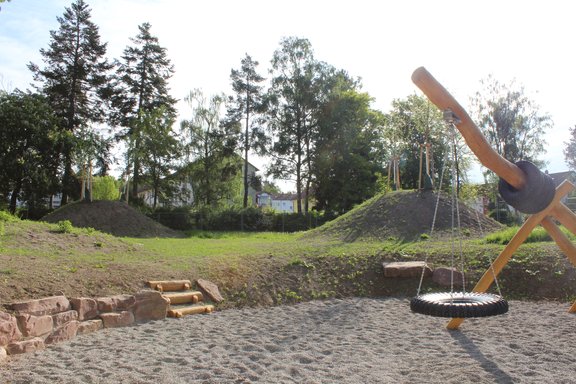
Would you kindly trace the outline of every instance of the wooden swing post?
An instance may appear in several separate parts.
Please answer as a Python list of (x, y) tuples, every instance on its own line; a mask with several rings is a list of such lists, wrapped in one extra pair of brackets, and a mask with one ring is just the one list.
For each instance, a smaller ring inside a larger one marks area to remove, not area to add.
[[(453, 123), (463, 136), (468, 146), (484, 166), (491, 170), (513, 187), (519, 190), (525, 186), (526, 180), (524, 173), (519, 167), (501, 156), (491, 147), (484, 136), (468, 114), (452, 96), (423, 66), (413, 71), (412, 80), (435, 105), (442, 111), (450, 111), (455, 118)], [(576, 234), (576, 215), (562, 203), (561, 199), (576, 188), (569, 181), (565, 181), (557, 187), (553, 198), (546, 208), (530, 216), (474, 287), (473, 292), (485, 292), (490, 286), (518, 248), (528, 237), (534, 228), (538, 225), (542, 225), (573, 265), (576, 266), (576, 247), (560, 230), (551, 218), (553, 217), (563, 224), (567, 229)], [(453, 318), (447, 325), (447, 329), (457, 329), (463, 321), (463, 318)], [(569, 312), (576, 313), (576, 302), (570, 307)]]

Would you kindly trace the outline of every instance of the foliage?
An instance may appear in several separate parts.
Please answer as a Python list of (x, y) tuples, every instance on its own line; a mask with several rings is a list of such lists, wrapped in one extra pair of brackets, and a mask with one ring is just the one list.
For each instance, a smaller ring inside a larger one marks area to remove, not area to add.
[(181, 124), (182, 135), (186, 141), (185, 146), (188, 157), (188, 162), (181, 171), (189, 175), (194, 184), (194, 199), (196, 205), (216, 208), (232, 201), (237, 193), (242, 188), (234, 183), (241, 170), (241, 159), (235, 153), (238, 135), (237, 126), (220, 124), (220, 111), (224, 102), (224, 95), (215, 95), (207, 99), (200, 90), (196, 89), (187, 96), (186, 100), (192, 108), (192, 116), (190, 120), (183, 120)]
[(6, 211), (0, 210), (0, 222), (13, 222), (18, 220), (15, 216), (10, 213)]
[[(385, 139), (390, 150), (388, 154), (390, 162), (393, 158), (398, 158), (400, 162), (400, 176), (401, 187), (405, 189), (414, 189), (424, 185), (421, 180), (419, 184), (421, 155), (423, 157), (422, 174), (426, 172), (424, 161), (425, 144), (429, 144), (431, 153), (430, 162), (430, 176), (436, 186), (440, 182), (441, 169), (445, 166), (444, 161), (446, 152), (450, 151), (450, 143), (447, 139), (447, 129), (441, 112), (424, 96), (411, 95), (404, 99), (395, 99), (392, 103), (392, 109), (386, 116), (386, 124)], [(468, 166), (466, 155), (459, 157), (458, 169), (460, 170), (460, 175), (464, 174)], [(460, 148), (463, 152), (467, 146), (461, 144)], [(449, 176), (451, 172), (445, 172), (445, 181)], [(388, 176), (391, 182), (394, 177)]]
[[(513, 236), (517, 233), (520, 228), (519, 226), (512, 226), (498, 232), (489, 234), (485, 238), (486, 243), (493, 243), (505, 245), (509, 243)], [(543, 227), (538, 227), (533, 230), (525, 241), (525, 243), (544, 242), (548, 242), (553, 240), (548, 233)], [(572, 240), (576, 239), (576, 236), (567, 229), (561, 226), (560, 229), (566, 236)]]
[(513, 163), (522, 160), (527, 160), (540, 165), (538, 156), (545, 152), (544, 134), (553, 124), (549, 115), (540, 112), (539, 108), (525, 93), (524, 88), (512, 82), (507, 85), (501, 83), (491, 76), (481, 82), (485, 88), (477, 93), (473, 101), (473, 112), (475, 113), (478, 125), (491, 146), (502, 156)]
[(320, 109), (317, 117), (318, 127), (316, 135), (312, 170), (314, 177), (314, 187), (317, 210), (324, 210), (329, 214), (339, 215), (349, 210), (355, 205), (373, 196), (378, 191), (378, 176), (382, 171), (383, 165), (381, 161), (384, 150), (381, 139), (384, 117), (381, 113), (370, 109), (371, 98), (368, 94), (359, 92), (357, 82), (349, 78), (345, 73), (339, 71), (326, 76), (327, 98)]
[(58, 232), (63, 233), (72, 233), (74, 227), (73, 226), (70, 220), (63, 220), (56, 223), (58, 230)]
[(118, 200), (120, 197), (120, 192), (118, 182), (111, 176), (95, 176), (92, 181), (92, 198), (95, 200)]
[(313, 131), (316, 126), (314, 113), (317, 109), (319, 93), (319, 63), (315, 60), (310, 42), (306, 39), (291, 37), (281, 40), (279, 49), (274, 52), (272, 60), (272, 72), (271, 86), (267, 94), (268, 103), (267, 122), (273, 137), (270, 150), (273, 160), (269, 168), (269, 172), (276, 177), (283, 179), (294, 179), (296, 185), (297, 201), (297, 213), (303, 213), (302, 200), (305, 201), (304, 211), (308, 212), (308, 200), (311, 182), (311, 156), (313, 148)]
[(564, 142), (565, 148), (563, 152), (566, 163), (571, 170), (576, 170), (576, 126), (569, 128), (570, 137), (568, 142)]
[(62, 141), (56, 149), (61, 153), (63, 164), (62, 187), (62, 203), (66, 204), (69, 196), (77, 194), (77, 188), (73, 173), (74, 158), (90, 157), (96, 151), (102, 159), (106, 157), (108, 147), (90, 127), (95, 123), (103, 122), (106, 117), (106, 109), (102, 108), (107, 93), (108, 76), (111, 66), (104, 57), (106, 50), (106, 43), (101, 43), (97, 25), (92, 22), (89, 6), (82, 0), (78, 0), (66, 9), (63, 16), (58, 18), (59, 30), (51, 32), (49, 48), (40, 50), (46, 67), (42, 68), (31, 62), (28, 67), (33, 73), (35, 82), (41, 83), (36, 88), (45, 94), (55, 114), (59, 120), (58, 125), (62, 135)]
[(143, 147), (145, 140), (150, 140), (151, 131), (142, 131), (147, 127), (153, 130), (158, 126), (150, 125), (148, 119), (162, 109), (162, 116), (168, 119), (175, 117), (176, 112), (174, 107), (177, 101), (169, 95), (168, 82), (174, 72), (174, 68), (167, 56), (166, 49), (160, 46), (157, 38), (151, 34), (151, 24), (144, 23), (138, 27), (139, 31), (138, 35), (131, 39), (133, 45), (125, 48), (115, 76), (113, 87), (112, 105), (114, 106), (113, 122), (125, 128), (125, 131), (117, 136), (127, 143), (127, 164), (132, 167), (132, 198), (136, 199), (143, 171), (141, 163), (147, 159), (146, 147)]
[(144, 111), (138, 125), (138, 129), (141, 134), (141, 143), (138, 147), (137, 157), (141, 159), (140, 163), (143, 171), (153, 190), (153, 200), (152, 207), (156, 208), (161, 192), (170, 190), (169, 185), (169, 176), (175, 168), (174, 162), (178, 157), (180, 146), (175, 134), (172, 129), (173, 123), (173, 119), (170, 113), (167, 113), (165, 107), (161, 107), (150, 111)]
[(238, 231), (242, 230), (250, 232), (259, 231), (286, 232), (293, 232), (302, 231), (322, 225), (325, 221), (324, 217), (316, 212), (310, 212), (306, 215), (278, 213), (270, 210), (262, 210), (254, 207), (242, 208), (238, 206), (219, 209), (206, 209), (192, 210), (188, 208), (160, 208), (149, 214), (150, 217), (173, 229), (184, 230), (225, 231)]
[(258, 114), (262, 113), (264, 109), (264, 104), (262, 99), (263, 87), (260, 83), (265, 79), (257, 73), (256, 68), (259, 62), (253, 60), (247, 53), (245, 57), (241, 62), (241, 68), (237, 70), (232, 69), (231, 74), (232, 87), (236, 97), (229, 100), (227, 111), (227, 119), (226, 124), (239, 124), (244, 119), (244, 131), (240, 140), (241, 148), (244, 153), (243, 196), (243, 206), (245, 209), (248, 205), (248, 191), (251, 181), (248, 174), (249, 154), (251, 150), (262, 153), (268, 139), (263, 129), (256, 118)]
[(52, 150), (63, 142), (57, 123), (57, 119), (52, 112), (52, 109), (45, 98), (39, 94), (25, 93), (18, 90), (10, 94), (0, 92), (0, 170), (0, 196), (6, 200), (10, 195), (9, 208), (10, 212), (15, 213), (17, 206), (17, 199), (31, 207), (46, 205), (43, 200), (45, 196), (55, 193), (58, 186), (58, 174), (59, 156)]

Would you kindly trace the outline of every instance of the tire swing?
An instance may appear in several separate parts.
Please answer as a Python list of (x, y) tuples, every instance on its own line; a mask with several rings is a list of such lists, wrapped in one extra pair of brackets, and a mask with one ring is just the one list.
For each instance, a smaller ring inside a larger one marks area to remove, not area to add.
[[(460, 252), (461, 270), (464, 272), (459, 208), (455, 182), (455, 175), (456, 143), (454, 126), (456, 117), (451, 111), (445, 111), (444, 117), (449, 128), (451, 141), (451, 151), (452, 155), (451, 162), (451, 199), (452, 225), (451, 238), (452, 242), (450, 291), (433, 293), (420, 294), (427, 262), (427, 257), (424, 264), (416, 296), (410, 301), (410, 307), (412, 312), (425, 315), (438, 317), (457, 318), (485, 317), (505, 314), (508, 310), (508, 302), (502, 297), (495, 273), (494, 277), (499, 294), (472, 292), (466, 292), (464, 273), (462, 273), (462, 292), (454, 292), (454, 277), (455, 241), (454, 230), (456, 225), (458, 232), (458, 243)], [(444, 171), (443, 167), (438, 188), (436, 203), (431, 231), (432, 236), (437, 214)], [(478, 223), (483, 233), (481, 223), (478, 216)], [(443, 162), (446, 164), (448, 152)]]

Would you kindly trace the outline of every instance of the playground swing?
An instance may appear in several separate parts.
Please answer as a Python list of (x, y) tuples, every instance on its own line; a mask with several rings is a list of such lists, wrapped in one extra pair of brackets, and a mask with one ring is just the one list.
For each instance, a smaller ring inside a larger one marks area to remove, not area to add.
[[(456, 142), (454, 125), (456, 117), (449, 111), (445, 111), (444, 116), (450, 135), (452, 157), (450, 161), (451, 165), (451, 215), (452, 226), (451, 237), (452, 243), (450, 292), (420, 294), (428, 258), (424, 262), (419, 284), (416, 295), (410, 302), (411, 310), (416, 313), (433, 316), (457, 318), (482, 317), (504, 314), (508, 311), (508, 302), (502, 298), (499, 285), (496, 280), (499, 295), (485, 293), (465, 292), (466, 285), (464, 272), (464, 265), (462, 249), (460, 218), (460, 213), (455, 183)], [(454, 277), (455, 241), (454, 232), (455, 226), (457, 227), (462, 275), (462, 292), (454, 292)], [(448, 159), (448, 151), (445, 157), (438, 187), (438, 192), (430, 234), (433, 234), (438, 208), (446, 163)], [(478, 222), (482, 231), (481, 223), (478, 217)]]
[[(566, 179), (556, 189), (553, 180), (530, 162), (522, 161), (514, 164), (503, 158), (492, 149), (478, 128), (472, 121), (466, 112), (445, 88), (424, 68), (420, 67), (413, 72), (412, 80), (441, 111), (449, 111), (456, 117), (453, 122), (464, 138), (468, 146), (483, 165), (494, 172), (500, 177), (499, 188), (500, 195), (507, 203), (523, 213), (531, 214), (518, 231), (480, 279), (473, 290), (473, 295), (484, 294), (510, 259), (518, 247), (522, 244), (537, 225), (541, 225), (550, 235), (572, 264), (576, 267), (576, 247), (558, 227), (552, 217), (558, 221), (570, 231), (576, 234), (576, 215), (560, 201), (576, 187)], [(470, 312), (458, 313), (455, 309), (447, 326), (448, 329), (457, 329)], [(490, 297), (483, 297), (479, 302), (485, 307), (489, 306)], [(446, 297), (431, 298), (429, 300), (437, 305)], [(467, 306), (473, 306), (472, 300), (462, 297)], [(452, 311), (458, 300), (452, 300), (448, 306)], [(576, 302), (570, 307), (569, 312), (576, 313)]]

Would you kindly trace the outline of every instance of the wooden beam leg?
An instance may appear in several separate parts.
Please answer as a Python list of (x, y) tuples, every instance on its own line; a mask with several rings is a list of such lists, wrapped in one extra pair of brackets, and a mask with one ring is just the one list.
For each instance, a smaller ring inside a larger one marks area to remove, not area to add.
[(550, 217), (547, 217), (541, 221), (541, 225), (543, 226), (560, 248), (565, 254), (573, 265), (576, 266), (576, 247), (564, 234), (560, 229), (552, 220)]
[[(497, 276), (508, 262), (513, 254), (517, 249), (528, 237), (532, 231), (539, 223), (539, 215), (532, 215), (523, 225), (514, 236), (505, 248), (493, 262), (491, 266), (487, 269), (474, 288), (472, 292), (486, 292), (486, 291), (494, 281), (495, 276)], [(447, 328), (453, 330), (458, 328), (464, 320), (463, 318), (454, 318), (447, 324)]]
[[(561, 231), (551, 219), (547, 216), (541, 223), (544, 228), (545, 228), (552, 238), (558, 245), (559, 247), (565, 254), (574, 266), (576, 267), (576, 247)], [(576, 313), (576, 301), (568, 311), (572, 313)], [(569, 212), (573, 215), (571, 211)]]
[(561, 203), (553, 208), (552, 215), (563, 225), (572, 233), (576, 234), (576, 215), (567, 207)]
[[(561, 198), (572, 190), (575, 187), (570, 183), (566, 181), (557, 187), (553, 200), (545, 209), (529, 217), (500, 254), (492, 264), (492, 265), (484, 274), (473, 289), (473, 292), (485, 292), (494, 281), (494, 277), (498, 275), (510, 259), (513, 254), (517, 249), (527, 238), (534, 228), (552, 212), (560, 203)], [(447, 323), (447, 328), (452, 330), (457, 329), (465, 319), (459, 318), (454, 318)]]

